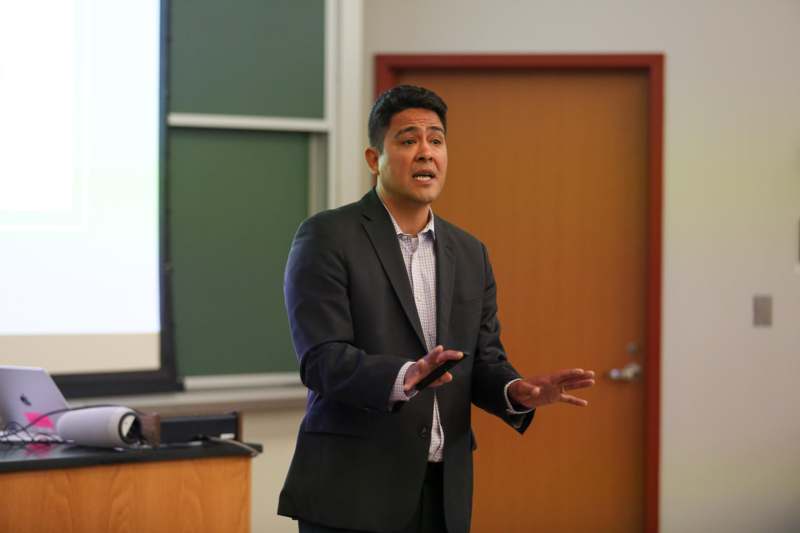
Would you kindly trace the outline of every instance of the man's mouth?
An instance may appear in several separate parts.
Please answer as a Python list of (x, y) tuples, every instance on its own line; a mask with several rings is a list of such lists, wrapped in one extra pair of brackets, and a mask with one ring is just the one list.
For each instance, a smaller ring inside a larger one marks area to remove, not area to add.
[(412, 177), (415, 181), (426, 182), (435, 179), (435, 175), (433, 172), (423, 171), (414, 173)]

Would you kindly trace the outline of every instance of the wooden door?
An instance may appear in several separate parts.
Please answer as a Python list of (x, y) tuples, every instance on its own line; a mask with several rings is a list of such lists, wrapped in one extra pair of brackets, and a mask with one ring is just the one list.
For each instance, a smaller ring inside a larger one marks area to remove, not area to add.
[(487, 245), (497, 281), (502, 337), (511, 361), (524, 376), (569, 367), (592, 368), (600, 374), (596, 387), (584, 395), (591, 403), (584, 409), (561, 405), (541, 408), (527, 434), (522, 438), (494, 418), (474, 408), (473, 423), (477, 437), (473, 531), (480, 533), (545, 531), (580, 532), (631, 532), (644, 530), (644, 381), (614, 382), (604, 374), (631, 363), (644, 364), (642, 349), (646, 336), (648, 163), (648, 82), (646, 72), (631, 70), (492, 70), (406, 70), (397, 81), (430, 87), (449, 103), (448, 126), (449, 169), (444, 191), (433, 210), (474, 234)]

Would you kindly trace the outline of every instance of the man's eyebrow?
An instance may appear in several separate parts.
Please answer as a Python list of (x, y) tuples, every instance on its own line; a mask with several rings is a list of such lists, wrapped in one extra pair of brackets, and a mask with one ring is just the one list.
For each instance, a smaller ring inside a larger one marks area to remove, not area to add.
[[(400, 130), (393, 136), (396, 138), (406, 133), (420, 130), (421, 128), (418, 126), (409, 126)], [(442, 134), (446, 134), (444, 128), (437, 126), (431, 126), (427, 129), (436, 130)]]

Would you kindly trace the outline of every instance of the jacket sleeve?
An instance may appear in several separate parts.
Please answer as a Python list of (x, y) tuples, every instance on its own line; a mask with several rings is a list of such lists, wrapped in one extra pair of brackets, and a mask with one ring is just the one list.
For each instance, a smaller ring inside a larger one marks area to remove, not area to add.
[(532, 421), (535, 411), (524, 414), (509, 414), (505, 397), (505, 387), (508, 382), (521, 377), (508, 360), (500, 338), (500, 324), (497, 317), (496, 286), (491, 265), (485, 248), (482, 244), (485, 285), (483, 295), (480, 328), (478, 336), (476, 355), (472, 377), (472, 401), (480, 408), (499, 417), (518, 432), (523, 433)]
[(317, 216), (309, 219), (300, 226), (292, 244), (285, 273), (284, 288), (285, 301), (295, 350), (300, 362), (301, 379), (305, 386), (323, 396), (363, 409), (381, 411), (390, 411), (389, 397), (400, 368), (409, 360), (395, 355), (368, 354), (353, 344), (354, 335), (348, 291), (349, 264), (341, 241), (347, 237), (329, 216)]

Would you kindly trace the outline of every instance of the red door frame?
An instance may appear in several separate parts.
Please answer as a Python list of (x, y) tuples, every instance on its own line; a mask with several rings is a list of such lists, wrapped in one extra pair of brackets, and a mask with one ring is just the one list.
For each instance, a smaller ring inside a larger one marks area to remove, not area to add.
[(377, 55), (375, 62), (375, 96), (395, 85), (400, 74), (407, 70), (477, 69), (482, 70), (501, 69), (506, 70), (557, 69), (631, 70), (644, 71), (648, 77), (648, 173), (649, 177), (648, 234), (648, 274), (646, 299), (645, 410), (645, 435), (644, 504), (645, 532), (658, 532), (660, 445), (660, 372), (662, 257), (663, 161), (663, 124), (664, 54), (599, 54), (575, 55), (567, 54), (537, 55), (460, 55), (426, 54), (422, 55)]

